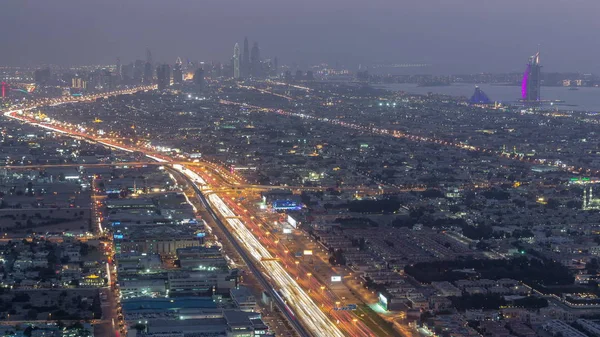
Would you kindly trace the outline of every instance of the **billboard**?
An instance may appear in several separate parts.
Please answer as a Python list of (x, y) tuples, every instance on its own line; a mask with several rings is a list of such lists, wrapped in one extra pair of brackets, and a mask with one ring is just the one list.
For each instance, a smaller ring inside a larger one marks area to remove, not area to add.
[(294, 218), (289, 215), (287, 215), (287, 222), (295, 229), (297, 229), (297, 222)]
[(379, 303), (383, 306), (385, 310), (388, 310), (388, 305), (389, 301), (387, 297), (381, 293), (380, 292), (378, 297), (379, 299)]
[(340, 282), (342, 281), (342, 277), (340, 276), (331, 276), (331, 282)]
[(273, 209), (278, 210), (300, 210), (302, 209), (302, 205), (298, 202), (291, 200), (276, 200), (272, 202), (272, 205)]
[(308, 255), (313, 255), (313, 251), (311, 250), (304, 250), (303, 255), (307, 256)]
[(290, 234), (292, 233), (292, 229), (288, 228), (284, 228), (283, 230), (283, 234)]

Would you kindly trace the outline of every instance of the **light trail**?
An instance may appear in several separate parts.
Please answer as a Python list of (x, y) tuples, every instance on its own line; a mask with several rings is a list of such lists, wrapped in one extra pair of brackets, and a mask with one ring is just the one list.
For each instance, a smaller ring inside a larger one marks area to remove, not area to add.
[(302, 113), (291, 112), (280, 109), (265, 108), (226, 100), (220, 100), (221, 104), (241, 106), (254, 109), (263, 112), (275, 113), (284, 116), (301, 118), (343, 127), (367, 133), (384, 136), (388, 136), (396, 138), (402, 138), (417, 142), (426, 142), (473, 152), (485, 153), (503, 158), (525, 162), (535, 165), (540, 165), (557, 168), (563, 171), (578, 174), (584, 173), (592, 175), (600, 175), (600, 170), (596, 170), (567, 164), (563, 163), (558, 160), (552, 161), (552, 160), (537, 158), (529, 158), (522, 156), (512, 156), (501, 151), (472, 145), (461, 142), (457, 142), (449, 141), (437, 138), (409, 134), (401, 131), (365, 126), (359, 124), (347, 122), (334, 118), (319, 117)]
[[(268, 259), (274, 259), (271, 254), (259, 241), (244, 224), (241, 220), (237, 219), (237, 215), (228, 207), (218, 195), (211, 194), (207, 197), (209, 202), (227, 222), (229, 226), (233, 229), (232, 233), (237, 240), (264, 270), (269, 278), (284, 296), (286, 301), (293, 309), (295, 314), (315, 336), (340, 337), (344, 336), (337, 326), (325, 315), (308, 295), (298, 284), (283, 267), (279, 262)], [(197, 173), (185, 168), (181, 165), (176, 164), (172, 166), (178, 171), (186, 176), (196, 184), (200, 184), (200, 189), (207, 189), (206, 183)]]

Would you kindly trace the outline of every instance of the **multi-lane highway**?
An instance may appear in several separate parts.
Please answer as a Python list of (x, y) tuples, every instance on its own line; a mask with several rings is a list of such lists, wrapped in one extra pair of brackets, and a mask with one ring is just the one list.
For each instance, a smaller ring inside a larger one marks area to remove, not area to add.
[(289, 311), (286, 305), (276, 293), (276, 291), (264, 276), (255, 263), (236, 240), (222, 221), (220, 216), (213, 210), (205, 196), (201, 190), (188, 175), (183, 174), (180, 170), (175, 170), (179, 173), (189, 182), (194, 189), (198, 198), (205, 208), (213, 218), (215, 222), (225, 234), (234, 247), (243, 259), (252, 273), (271, 297), (292, 326), (300, 336), (307, 337), (311, 336), (309, 332), (296, 320), (292, 312)]
[[(195, 172), (185, 169), (182, 165), (172, 164), (173, 168), (182, 173), (191, 181), (200, 199), (246, 261), (253, 272), (268, 291), (300, 336), (315, 336), (342, 337), (344, 335), (334, 322), (333, 323), (284, 268), (269, 252), (251, 232), (238, 217), (223, 201), (217, 194), (211, 194), (206, 197), (202, 195), (203, 189), (210, 189), (206, 181)], [(130, 152), (137, 151), (144, 153), (149, 158), (165, 164), (173, 160), (171, 158), (151, 152), (144, 148), (136, 148), (98, 138), (92, 134), (84, 133), (78, 130), (64, 128), (59, 125), (48, 125), (25, 116), (23, 110), (4, 113), (7, 117), (16, 119), (30, 124), (57, 132), (91, 141), (99, 142), (107, 146)], [(53, 102), (53, 104), (61, 104), (61, 102)], [(227, 222), (227, 227), (223, 221)]]
[[(217, 194), (211, 194), (205, 197), (203, 192), (210, 192), (210, 188), (204, 179), (194, 172), (180, 165), (173, 165), (174, 169), (185, 175), (192, 184), (202, 202), (240, 253), (252, 271), (267, 290), (293, 326), (301, 336), (323, 336), (340, 337), (344, 336), (335, 323), (331, 321), (300, 286), (274, 257), (260, 242), (238, 217), (223, 201)], [(227, 222), (227, 227), (223, 221)]]

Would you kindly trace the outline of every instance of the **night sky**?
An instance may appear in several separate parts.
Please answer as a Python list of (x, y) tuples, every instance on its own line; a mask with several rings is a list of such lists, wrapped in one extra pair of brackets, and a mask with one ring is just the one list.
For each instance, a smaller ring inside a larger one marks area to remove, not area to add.
[(0, 8), (0, 65), (35, 65), (39, 64), (80, 65), (114, 63), (117, 55), (125, 64), (137, 58), (144, 59), (146, 48), (151, 48), (155, 61), (173, 63), (178, 55), (185, 59), (208, 61), (214, 60), (225, 61), (232, 56), (234, 42), (243, 42), (244, 35), (259, 42), (263, 57), (278, 56), (281, 63), (305, 65), (319, 62), (338, 63), (354, 69), (358, 64), (389, 63), (431, 63), (436, 71), (452, 73), (521, 71), (528, 57), (540, 46), (544, 71), (600, 72), (600, 44), (597, 37), (600, 31), (600, 0), (54, 0), (2, 0)]

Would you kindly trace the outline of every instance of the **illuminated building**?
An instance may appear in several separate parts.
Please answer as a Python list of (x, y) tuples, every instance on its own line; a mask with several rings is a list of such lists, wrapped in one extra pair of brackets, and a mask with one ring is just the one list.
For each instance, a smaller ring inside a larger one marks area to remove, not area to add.
[(142, 83), (145, 64), (142, 60), (136, 60), (134, 64), (133, 71), (133, 78), (135, 82), (140, 83)]
[(71, 87), (73, 88), (80, 89), (87, 89), (87, 81), (80, 77), (75, 77), (73, 78), (72, 79), (72, 83)]
[(536, 54), (530, 57), (527, 66), (526, 70), (523, 76), (522, 85), (522, 100), (527, 103), (538, 103), (540, 100), (541, 72), (540, 58), (540, 54), (538, 51)]
[(583, 202), (582, 209), (585, 210), (600, 210), (600, 199), (596, 198), (593, 197), (593, 190), (591, 186), (589, 188), (587, 187), (584, 188), (583, 197)]
[(492, 104), (492, 102), (486, 94), (477, 86), (476, 85), (474, 93), (471, 97), (469, 102), (473, 105), (485, 105)]
[(148, 62), (147, 62), (144, 64), (143, 81), (144, 84), (151, 84), (153, 81), (153, 75), (152, 64)]
[(173, 68), (173, 83), (176, 84), (181, 84), (183, 81), (183, 76), (182, 61), (180, 57), (178, 57), (175, 64)]
[(234, 71), (234, 78), (236, 79), (240, 79), (241, 75), (240, 70), (240, 50), (239, 45), (237, 42), (234, 47), (233, 63)]
[(378, 303), (384, 310), (389, 311), (400, 310), (404, 308), (406, 308), (405, 307), (404, 303), (400, 300), (399, 299), (395, 299), (393, 295), (387, 291), (383, 291), (378, 293)]
[(0, 89), (1, 93), (1, 97), (3, 98), (7, 97), (8, 93), (8, 84), (6, 82), (2, 82), (1, 85)]
[(204, 72), (203, 68), (200, 68), (195, 71), (193, 79), (196, 89), (197, 92), (202, 92), (204, 89), (205, 85), (205, 81)]
[(147, 84), (148, 84), (152, 83), (153, 79), (153, 70), (152, 65), (153, 65), (151, 53), (149, 49), (147, 49), (146, 54), (146, 62), (144, 65), (144, 71), (143, 82)]
[(157, 67), (157, 77), (158, 89), (161, 90), (165, 90), (170, 84), (170, 68), (168, 64), (162, 64)]
[(278, 211), (285, 210), (289, 211), (296, 210), (301, 210), (303, 206), (301, 200), (300, 196), (294, 195), (291, 191), (287, 190), (271, 190), (273, 191), (266, 192), (262, 194), (264, 204), (270, 205), (273, 210)]

